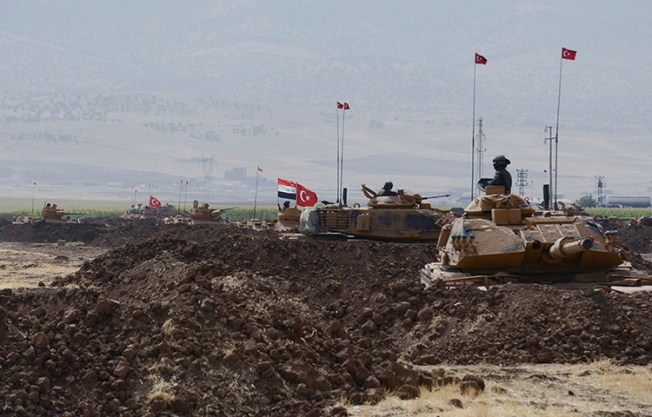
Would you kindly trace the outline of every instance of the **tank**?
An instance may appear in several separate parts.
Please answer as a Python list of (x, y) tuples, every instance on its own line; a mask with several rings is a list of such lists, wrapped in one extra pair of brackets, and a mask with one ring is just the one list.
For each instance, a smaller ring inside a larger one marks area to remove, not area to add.
[(126, 210), (121, 217), (124, 219), (133, 220), (144, 220), (152, 222), (156, 222), (157, 219), (155, 209), (147, 205), (145, 205), (138, 203), (140, 204), (132, 204), (130, 208)]
[(589, 216), (571, 215), (561, 212), (537, 211), (524, 199), (516, 195), (504, 195), (488, 186), (486, 194), (476, 198), (466, 209), (463, 217), (455, 219), (444, 227), (437, 243), (439, 261), (427, 264), (421, 272), (421, 280), (426, 286), (440, 282), (450, 285), (463, 284), (477, 284), (484, 285), (514, 282), (563, 283), (591, 283), (600, 282), (615, 285), (634, 285), (652, 282), (645, 272), (633, 270), (624, 257), (624, 252), (617, 245), (617, 231), (605, 231)]
[(56, 204), (47, 203), (42, 210), (41, 213), (44, 220), (50, 222), (64, 222), (68, 221), (69, 213), (66, 213), (64, 209), (59, 209)]
[(381, 196), (362, 183), (362, 192), (368, 199), (367, 207), (354, 206), (350, 207), (346, 206), (318, 204), (309, 210), (304, 210), (301, 216), (300, 230), (303, 234), (312, 235), (328, 233), (336, 233), (357, 238), (376, 239), (391, 241), (436, 241), (444, 224), (450, 222), (455, 216), (452, 212), (434, 208), (424, 200), (444, 196), (423, 197), (418, 194), (407, 193), (401, 190), (389, 196)]
[(275, 225), (275, 230), (282, 232), (298, 232), (300, 224), (300, 219), (302, 211), (296, 207), (283, 206), (285, 207), (279, 207), (279, 211)]
[(206, 223), (219, 221), (223, 220), (221, 216), (223, 211), (228, 209), (216, 210), (210, 209), (209, 204), (205, 203), (200, 205), (198, 201), (194, 199), (193, 203), (193, 207), (190, 213), (190, 217), (194, 223)]

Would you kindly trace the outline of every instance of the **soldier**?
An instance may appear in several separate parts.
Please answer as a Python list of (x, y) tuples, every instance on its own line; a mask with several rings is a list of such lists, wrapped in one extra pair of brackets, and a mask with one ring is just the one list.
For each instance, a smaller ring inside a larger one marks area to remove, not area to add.
[(377, 196), (393, 196), (397, 195), (397, 193), (393, 191), (392, 192), (393, 184), (391, 181), (387, 181), (384, 185), (382, 189), (377, 193)]
[(503, 155), (497, 155), (493, 160), (493, 166), (496, 171), (493, 179), (488, 185), (497, 185), (504, 186), (506, 194), (511, 194), (511, 189), (512, 181), (511, 174), (506, 170), (506, 166), (510, 164), (510, 160)]
[(277, 203), (279, 210), (279, 212), (283, 213), (290, 207), (290, 203), (289, 201), (285, 201), (283, 204), (283, 207), (279, 206), (281, 205)]

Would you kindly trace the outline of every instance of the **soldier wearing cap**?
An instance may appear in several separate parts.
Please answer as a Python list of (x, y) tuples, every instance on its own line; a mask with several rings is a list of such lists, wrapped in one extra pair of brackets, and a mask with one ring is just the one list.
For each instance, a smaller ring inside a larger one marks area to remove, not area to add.
[(512, 181), (511, 174), (506, 170), (506, 166), (510, 164), (510, 160), (503, 155), (497, 155), (493, 160), (493, 166), (496, 171), (493, 179), (488, 185), (499, 185), (504, 186), (506, 194), (511, 194), (511, 189)]

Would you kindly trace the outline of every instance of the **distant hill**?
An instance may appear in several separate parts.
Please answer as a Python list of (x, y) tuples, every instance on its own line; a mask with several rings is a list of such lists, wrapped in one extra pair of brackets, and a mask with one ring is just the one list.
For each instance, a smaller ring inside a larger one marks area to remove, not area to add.
[[(618, 194), (649, 194), (649, 180), (644, 174), (651, 163), (652, 131), (649, 125), (652, 58), (648, 52), (652, 31), (647, 21), (652, 8), (647, 2), (632, 2), (632, 8), (606, 2), (550, 2), (538, 6), (515, 1), (498, 4), (415, 1), (404, 4), (388, 1), (220, 1), (91, 1), (62, 0), (55, 2), (6, 0), (0, 19), (0, 127), (2, 194), (28, 194), (33, 181), (43, 184), (42, 193), (80, 193), (101, 196), (125, 195), (144, 184), (175, 197), (179, 181), (189, 181), (196, 197), (255, 199), (255, 168), (262, 165), (265, 181), (259, 182), (261, 197), (275, 202), (275, 177), (291, 177), (331, 198), (335, 195), (337, 100), (347, 100), (352, 106), (345, 123), (345, 183), (355, 196), (360, 182), (381, 185), (386, 179), (423, 193), (469, 192), (473, 78), (476, 69), (476, 116), (483, 118), (487, 138), (486, 173), (491, 176), (490, 159), (497, 153), (510, 154), (513, 169), (528, 169), (528, 186), (536, 196), (548, 167), (548, 146), (543, 143), (544, 127), (556, 123), (561, 46), (578, 49), (578, 59), (563, 63), (559, 151), (560, 190), (570, 197), (595, 192), (595, 175), (601, 175)], [(250, 179), (235, 181), (224, 178), (225, 170), (246, 166)], [(201, 159), (212, 155), (216, 161), (211, 179), (202, 168)], [(488, 65), (472, 67), (476, 50), (488, 58)]]

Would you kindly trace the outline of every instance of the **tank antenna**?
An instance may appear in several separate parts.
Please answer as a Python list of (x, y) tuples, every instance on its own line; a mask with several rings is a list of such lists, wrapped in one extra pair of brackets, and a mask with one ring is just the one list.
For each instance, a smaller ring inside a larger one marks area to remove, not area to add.
[(483, 177), (483, 153), (487, 150), (484, 146), (484, 142), (486, 141), (486, 137), (483, 131), (483, 120), (481, 116), (478, 120), (478, 133), (476, 136), (476, 152), (478, 156), (477, 159), (477, 173), (476, 182)]

